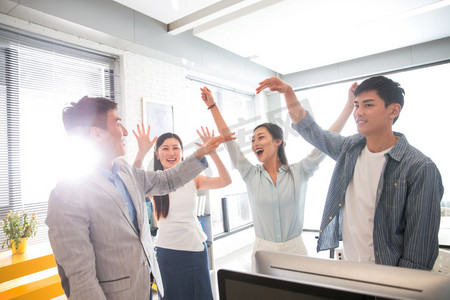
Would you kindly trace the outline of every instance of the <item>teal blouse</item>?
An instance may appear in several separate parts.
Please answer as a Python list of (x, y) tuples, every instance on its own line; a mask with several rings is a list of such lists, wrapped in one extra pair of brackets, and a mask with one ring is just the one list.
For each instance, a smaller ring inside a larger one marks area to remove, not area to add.
[(250, 204), (252, 211), (255, 234), (258, 237), (273, 242), (285, 242), (297, 237), (302, 233), (303, 229), (305, 197), (308, 180), (318, 168), (319, 164), (326, 156), (316, 148), (306, 157), (297, 163), (289, 165), (290, 174), (286, 166), (280, 167), (275, 187), (269, 174), (262, 165), (252, 165), (249, 161), (243, 154), (235, 141), (231, 141), (224, 144), (230, 156), (233, 168), (238, 170), (241, 176), (246, 183)]

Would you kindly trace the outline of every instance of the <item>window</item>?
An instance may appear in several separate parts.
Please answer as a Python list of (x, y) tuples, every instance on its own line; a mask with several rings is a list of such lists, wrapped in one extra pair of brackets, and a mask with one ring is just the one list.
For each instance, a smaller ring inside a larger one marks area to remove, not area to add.
[[(180, 135), (183, 139), (185, 156), (189, 153), (189, 148), (194, 149), (195, 143), (201, 141), (194, 131), (202, 126), (207, 126), (218, 134), (213, 118), (200, 99), (200, 87), (207, 86), (212, 92), (216, 102), (225, 120), (232, 131), (236, 133), (237, 142), (244, 153), (251, 153), (251, 138), (254, 127), (262, 121), (257, 117), (255, 117), (256, 113), (254, 97), (254, 94), (209, 82), (201, 79), (188, 76), (186, 85), (189, 90), (189, 105), (183, 106), (183, 114), (179, 114), (175, 113), (175, 122), (179, 122), (183, 116), (189, 118), (182, 122), (183, 127)], [(230, 173), (232, 180), (232, 184), (226, 187), (216, 190), (210, 190), (210, 208), (212, 219), (212, 234), (215, 236), (224, 232), (224, 223), (221, 199), (227, 195), (232, 195), (242, 193), (248, 193), (245, 184), (237, 170), (232, 170), (230, 159), (223, 146), (218, 149), (220, 157)], [(248, 220), (251, 215), (247, 199), (241, 200), (234, 196), (232, 200), (240, 201), (240, 203), (228, 203), (229, 207), (242, 206), (248, 207), (248, 210), (242, 209), (238, 214), (233, 216), (233, 220)], [(214, 166), (206, 171), (206, 176), (218, 176)], [(197, 118), (192, 118), (192, 116), (197, 116)]]
[[(252, 95), (217, 88), (212, 90), (215, 98), (224, 118), (232, 132), (236, 132), (236, 140), (242, 152), (248, 157), (254, 157), (251, 147), (251, 141), (253, 130), (257, 122), (262, 123), (259, 119), (254, 117), (256, 111), (255, 109), (254, 96)], [(251, 215), (250, 206), (248, 202), (248, 197), (241, 198), (239, 197), (228, 197), (227, 202), (228, 212), (224, 212), (221, 200), (224, 195), (238, 194), (243, 193), (247, 196), (247, 189), (238, 171), (230, 169), (232, 165), (228, 154), (223, 147), (223, 150), (220, 154), (225, 165), (229, 167), (229, 171), (232, 178), (232, 184), (225, 188), (218, 190), (211, 191), (211, 198), (218, 200), (211, 203), (212, 216), (213, 232), (214, 236), (224, 232), (223, 218), (224, 214), (228, 215), (228, 229), (231, 231), (249, 223), (253, 223)]]
[(250, 205), (247, 192), (231, 195), (225, 195), (221, 200), (222, 207), (223, 225), (223, 232), (230, 232), (232, 231), (253, 223)]
[[(432, 159), (440, 170), (445, 190), (449, 188), (446, 184), (450, 175), (450, 161), (446, 153), (445, 138), (446, 131), (449, 127), (448, 122), (448, 112), (450, 108), (450, 100), (446, 91), (447, 82), (450, 75), (450, 63), (404, 71), (385, 75), (400, 83), (405, 90), (405, 103), (399, 118), (392, 130), (404, 133), (410, 144), (417, 148)], [(324, 128), (328, 128), (334, 121), (345, 104), (348, 89), (353, 81), (349, 81), (327, 86), (303, 90), (296, 93), (299, 99), (308, 98), (310, 104), (317, 122)], [(334, 161), (327, 157), (325, 161), (321, 163), (319, 169), (309, 181), (306, 199), (304, 229), (319, 229), (324, 205), (331, 176), (335, 165)], [(312, 148), (296, 134), (289, 132), (287, 147), (289, 159), (295, 162), (306, 156)], [(346, 136), (356, 133), (356, 128), (352, 115), (341, 133)], [(445, 192), (440, 206), (445, 207), (450, 207), (450, 196)], [(445, 227), (450, 229), (450, 217), (441, 217), (441, 228)]]
[[(4, 217), (8, 211), (24, 209), (29, 212), (36, 212), (40, 224), (37, 237), (30, 241), (34, 243), (48, 239), (45, 223), (49, 193), (72, 158), (67, 153), (67, 141), (62, 122), (62, 109), (67, 103), (78, 100), (85, 95), (107, 97), (114, 100), (118, 96), (115, 83), (118, 79), (117, 68), (117, 58), (53, 40), (2, 26), (0, 30), (0, 182), (0, 218)], [(4, 238), (0, 232), (0, 239)]]

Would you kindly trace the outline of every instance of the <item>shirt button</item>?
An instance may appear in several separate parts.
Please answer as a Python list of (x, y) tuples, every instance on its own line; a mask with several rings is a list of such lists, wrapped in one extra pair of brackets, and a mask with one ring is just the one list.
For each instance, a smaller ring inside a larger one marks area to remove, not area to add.
[(395, 182), (394, 184), (395, 188), (397, 186), (397, 182)]
[(339, 207), (343, 206), (341, 205), (343, 204), (339, 203)]
[(148, 262), (146, 260), (144, 263), (144, 266), (147, 266), (148, 264)]
[(332, 217), (330, 215), (329, 219), (332, 220)]

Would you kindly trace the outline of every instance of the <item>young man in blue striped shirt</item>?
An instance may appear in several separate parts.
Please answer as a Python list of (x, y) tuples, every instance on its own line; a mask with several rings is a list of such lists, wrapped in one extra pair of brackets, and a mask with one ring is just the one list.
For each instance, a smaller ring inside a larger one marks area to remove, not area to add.
[(347, 137), (321, 129), (300, 104), (292, 88), (278, 78), (273, 77), (261, 82), (257, 89), (257, 93), (266, 88), (284, 94), (294, 129), (300, 133), (306, 140), (337, 161), (332, 177), (323, 214), (317, 251), (334, 248), (339, 245), (339, 240), (343, 240), (344, 256), (346, 260), (419, 269), (431, 270), (438, 255), (438, 235), (440, 220), (440, 203), (444, 190), (440, 173), (435, 164), (427, 157), (408, 143), (404, 135), (393, 131), (392, 126), (398, 118), (404, 103), (404, 91), (399, 84), (383, 76), (376, 76), (363, 81), (355, 91), (355, 107), (353, 115), (356, 122), (358, 134)]

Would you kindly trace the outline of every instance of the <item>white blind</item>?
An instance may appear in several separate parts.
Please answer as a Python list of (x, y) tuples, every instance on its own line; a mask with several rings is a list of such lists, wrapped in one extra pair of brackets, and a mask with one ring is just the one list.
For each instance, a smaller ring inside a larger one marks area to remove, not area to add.
[[(118, 90), (119, 70), (117, 57), (72, 45), (0, 25), (0, 218), (3, 219), (10, 210), (24, 210), (37, 213), (39, 224), (37, 236), (28, 242), (35, 243), (47, 240), (47, 229), (44, 222), (46, 216), (48, 195), (57, 182), (57, 170), (61, 165), (61, 145), (65, 135), (62, 122), (62, 109), (69, 102), (76, 101), (86, 95), (97, 97), (106, 97), (114, 100), (119, 97)], [(0, 229), (0, 242), (6, 238)], [(70, 160), (70, 156), (64, 159)]]

